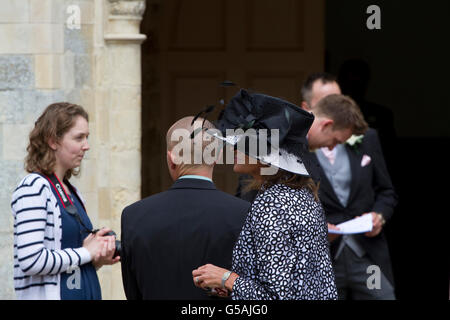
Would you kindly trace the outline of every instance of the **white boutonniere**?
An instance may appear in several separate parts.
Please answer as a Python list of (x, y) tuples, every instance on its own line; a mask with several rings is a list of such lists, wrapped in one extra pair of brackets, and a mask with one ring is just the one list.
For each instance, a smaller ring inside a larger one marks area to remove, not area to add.
[(353, 148), (355, 150), (357, 150), (358, 147), (362, 142), (364, 135), (353, 135), (346, 141), (346, 145), (347, 144)]

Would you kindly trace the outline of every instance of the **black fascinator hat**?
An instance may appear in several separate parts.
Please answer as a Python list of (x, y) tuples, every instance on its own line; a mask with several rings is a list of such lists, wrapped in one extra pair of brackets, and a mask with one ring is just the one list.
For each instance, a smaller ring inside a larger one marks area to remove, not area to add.
[[(216, 131), (209, 131), (213, 136), (232, 145), (240, 151), (262, 162), (296, 174), (313, 178), (317, 182), (319, 178), (318, 164), (316, 159), (309, 151), (307, 134), (314, 120), (314, 115), (291, 103), (279, 98), (259, 93), (251, 93), (242, 88), (229, 102), (221, 113), (215, 124), (220, 133)], [(278, 141), (275, 146), (273, 142), (274, 138), (271, 129), (277, 129)], [(238, 142), (245, 138), (245, 144)], [(260, 148), (266, 142), (267, 148)], [(251, 149), (252, 142), (255, 147)], [(246, 146), (240, 149), (240, 145)]]

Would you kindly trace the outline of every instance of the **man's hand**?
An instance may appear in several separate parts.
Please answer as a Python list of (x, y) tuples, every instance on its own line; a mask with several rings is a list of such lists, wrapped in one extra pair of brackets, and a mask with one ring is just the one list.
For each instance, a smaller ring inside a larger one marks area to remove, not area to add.
[[(336, 234), (328, 233), (328, 240), (330, 243), (336, 240), (340, 235), (341, 234)], [(333, 224), (327, 223), (328, 225), (328, 229), (337, 230), (341, 230)]]
[(368, 232), (364, 234), (368, 237), (374, 237), (378, 235), (381, 231), (383, 226), (383, 220), (381, 214), (379, 214), (375, 212), (369, 212), (362, 215), (369, 214), (373, 215), (372, 216), (372, 219), (373, 227), (371, 232)]

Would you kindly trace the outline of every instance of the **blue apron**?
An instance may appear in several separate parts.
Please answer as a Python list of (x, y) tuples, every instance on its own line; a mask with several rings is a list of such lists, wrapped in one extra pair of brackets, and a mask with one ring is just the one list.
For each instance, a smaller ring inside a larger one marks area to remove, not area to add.
[[(92, 263), (86, 263), (75, 270), (71, 270), (61, 273), (60, 292), (61, 300), (101, 300), (101, 290), (96, 270)], [(60, 207), (62, 226), (62, 236), (61, 249), (74, 248), (82, 247), (83, 241), (89, 234), (80, 224), (75, 217), (68, 213), (65, 209), (55, 190), (51, 189), (54, 193)], [(92, 224), (80, 200), (72, 188), (70, 197), (73, 203), (76, 207), (79, 215), (86, 227), (92, 229)]]

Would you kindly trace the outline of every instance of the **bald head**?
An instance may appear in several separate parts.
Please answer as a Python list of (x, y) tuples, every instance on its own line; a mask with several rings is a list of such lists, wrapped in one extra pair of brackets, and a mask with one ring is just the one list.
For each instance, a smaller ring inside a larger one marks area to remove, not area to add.
[[(192, 125), (193, 116), (189, 116), (181, 119), (174, 123), (169, 129), (166, 135), (166, 140), (167, 150), (170, 151), (174, 148), (174, 146), (181, 142), (176, 138), (177, 134), (175, 134), (177, 130), (183, 130), (188, 131), (190, 136), (194, 130), (198, 132), (201, 130), (203, 124), (203, 129), (211, 129), (215, 126), (209, 121), (199, 117)], [(203, 122), (204, 121), (204, 125)]]
[[(167, 161), (170, 174), (174, 181), (179, 177), (185, 175), (200, 175), (211, 178), (214, 165), (220, 152), (218, 149), (214, 149), (214, 155), (204, 157), (205, 155), (205, 148), (211, 144), (211, 136), (204, 133), (204, 129), (215, 129), (214, 125), (210, 122), (200, 117), (192, 124), (194, 117), (191, 116), (180, 119), (171, 126), (166, 135), (167, 151)], [(192, 138), (191, 137), (193, 132), (195, 132)]]

